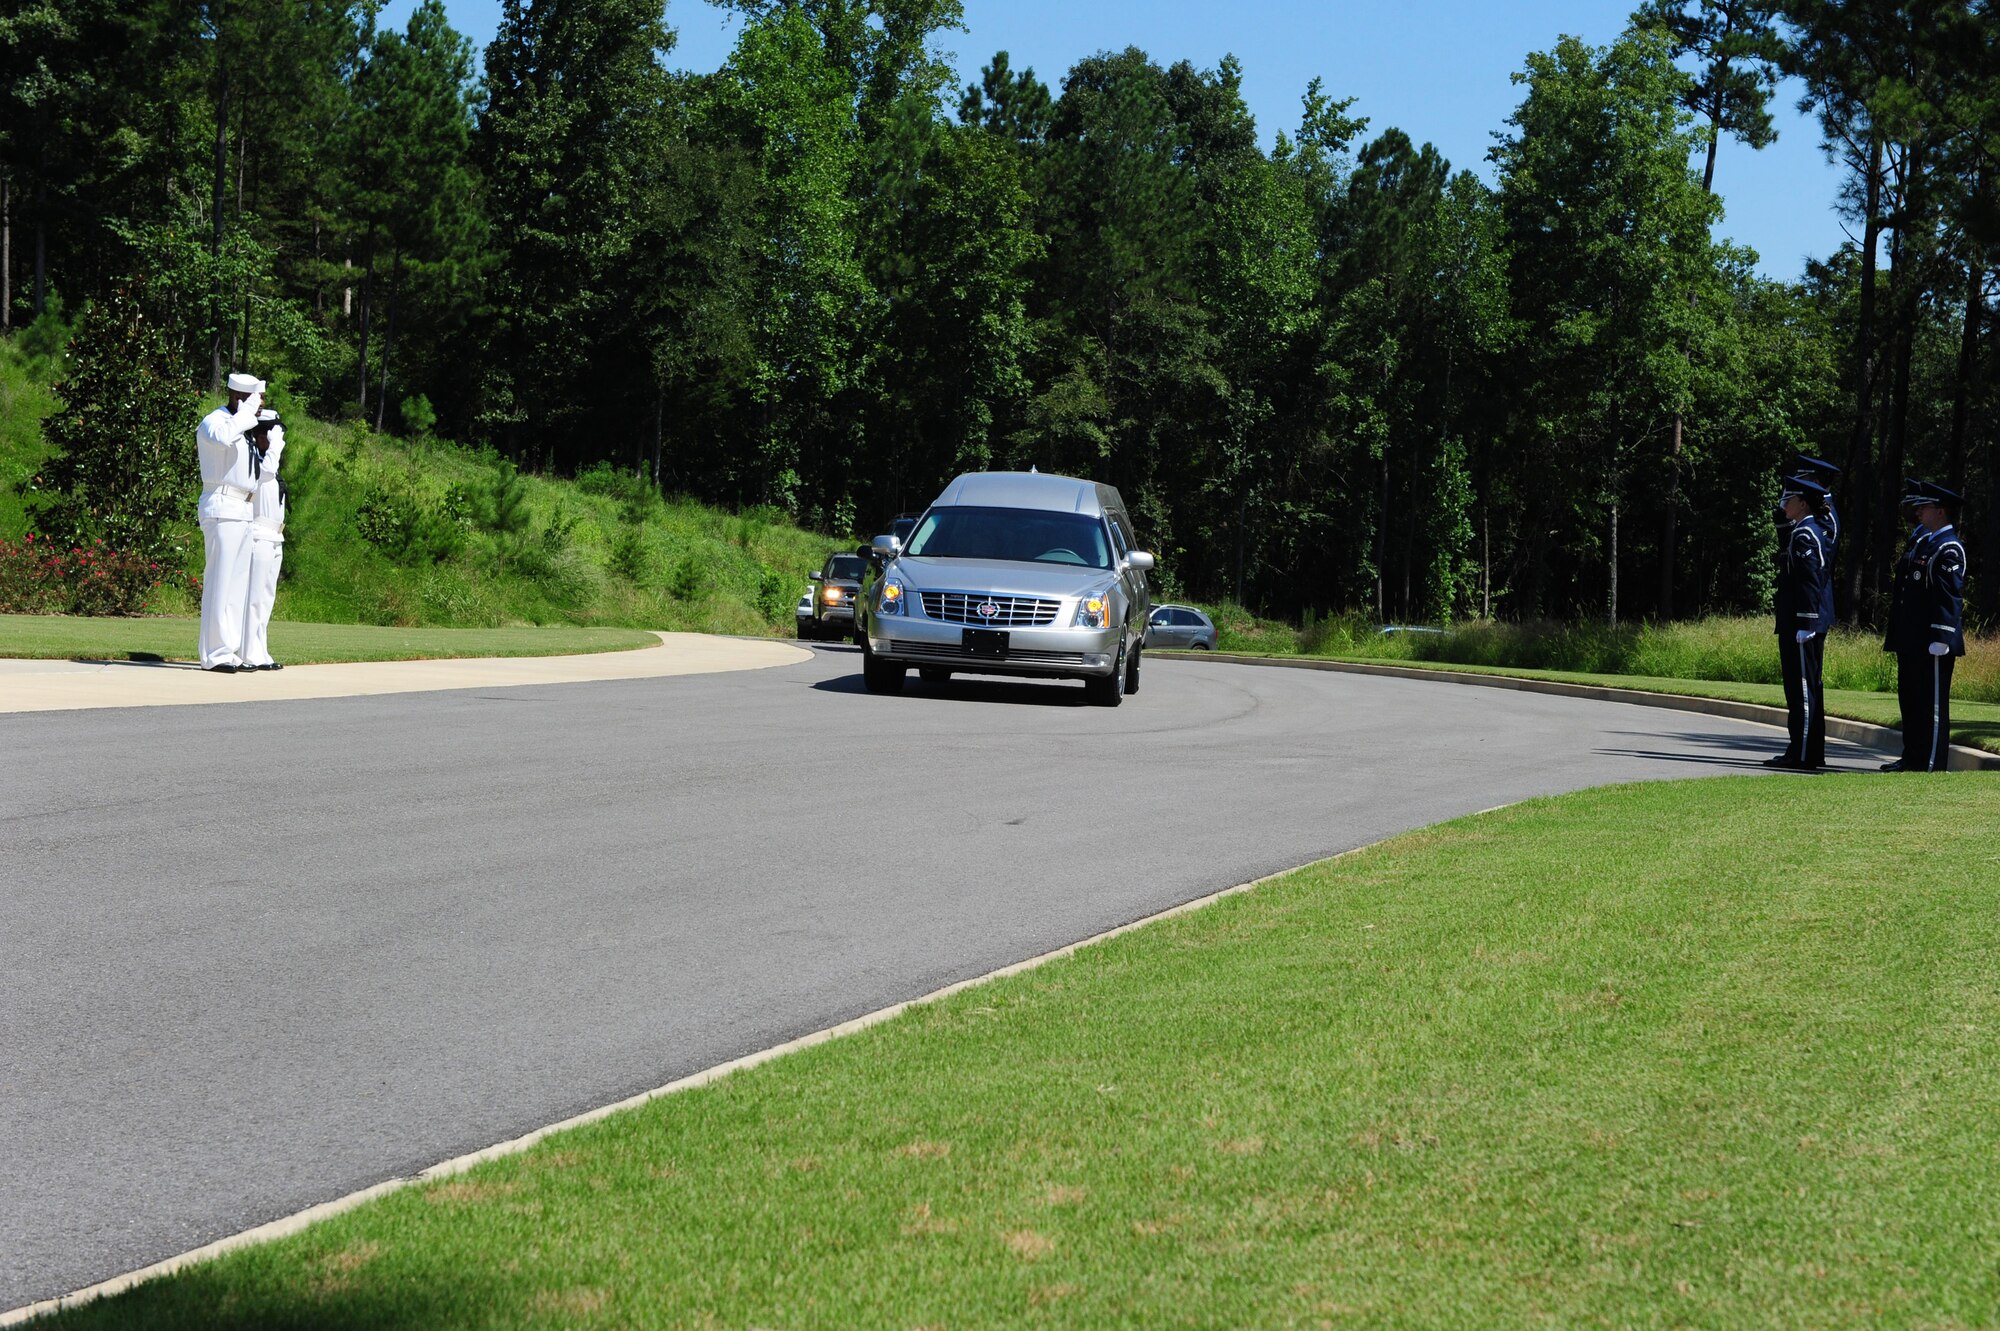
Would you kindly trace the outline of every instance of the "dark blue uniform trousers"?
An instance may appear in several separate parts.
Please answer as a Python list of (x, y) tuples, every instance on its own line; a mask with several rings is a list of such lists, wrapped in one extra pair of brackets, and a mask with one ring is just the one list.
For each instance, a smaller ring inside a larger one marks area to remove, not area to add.
[(1902, 722), (1903, 751), (1902, 760), (1906, 769), (1940, 771), (1948, 770), (1950, 725), (1949, 695), (1955, 656), (1933, 656), (1927, 652), (1898, 651), (1898, 691)]
[(1782, 635), (1780, 648), (1789, 740), (1785, 756), (1804, 765), (1816, 767), (1824, 765), (1825, 719), (1823, 660), (1826, 634), (1816, 634), (1802, 644), (1789, 635)]

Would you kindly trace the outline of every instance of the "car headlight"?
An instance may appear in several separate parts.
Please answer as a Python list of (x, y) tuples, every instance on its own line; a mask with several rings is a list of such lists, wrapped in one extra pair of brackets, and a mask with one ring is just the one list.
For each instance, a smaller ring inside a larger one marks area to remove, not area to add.
[(878, 613), (886, 615), (900, 615), (906, 613), (904, 587), (897, 581), (883, 581), (878, 594)]
[(842, 601), (844, 593), (841, 588), (828, 586), (823, 590), (823, 599), (827, 605), (837, 605)]
[(1073, 625), (1080, 628), (1101, 629), (1107, 627), (1110, 611), (1110, 603), (1108, 595), (1100, 593), (1082, 598), (1079, 603)]

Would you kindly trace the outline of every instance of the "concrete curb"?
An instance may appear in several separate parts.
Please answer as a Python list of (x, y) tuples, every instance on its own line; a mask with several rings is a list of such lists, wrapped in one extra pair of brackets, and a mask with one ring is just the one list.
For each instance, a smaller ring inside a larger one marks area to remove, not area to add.
[[(1787, 718), (1783, 708), (1727, 700), (1532, 678), (1406, 666), (1312, 658), (1286, 658), (1217, 653), (1172, 651), (1160, 655), (1237, 664), (1326, 671), (1453, 683), (1653, 707), (1722, 717), (1784, 728)], [(1894, 755), (1901, 752), (1901, 735), (1897, 729), (1831, 716), (1826, 721), (1827, 736)], [(1952, 744), (1948, 769), (2000, 771), (2000, 755)]]

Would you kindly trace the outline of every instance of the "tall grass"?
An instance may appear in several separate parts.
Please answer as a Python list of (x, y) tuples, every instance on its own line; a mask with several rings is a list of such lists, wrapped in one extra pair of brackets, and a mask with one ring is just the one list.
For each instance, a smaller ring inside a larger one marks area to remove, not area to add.
[[(431, 439), (403, 440), (286, 411), (285, 473), (292, 499), (277, 619), (326, 623), (483, 628), (524, 625), (620, 626), (757, 635), (791, 631), (796, 599), (830, 550), (850, 543), (802, 530), (768, 507), (734, 514), (658, 494), (642, 478), (601, 467), (573, 480), (519, 474), (500, 456)], [(55, 363), (28, 354), (15, 342), (0, 341), (0, 538), (19, 537), (28, 521), (12, 485), (46, 456), (38, 422), (56, 403), (48, 388)], [(164, 588), (146, 607), (154, 613), (185, 614), (195, 607), (186, 589)], [(183, 526), (191, 573), (198, 574), (201, 545), (190, 492)]]
[[(1385, 634), (1372, 620), (1356, 615), (1309, 619), (1301, 628), (1256, 618), (1234, 606), (1213, 607), (1224, 650), (1379, 660), (1403, 660), (1596, 674), (1769, 684), (1781, 683), (1777, 640), (1767, 617), (1717, 617), (1669, 624), (1525, 623), (1467, 622), (1438, 631)], [(1825, 680), (1828, 688), (1880, 692), (1896, 690), (1896, 658), (1882, 651), (1879, 633), (1842, 629), (1831, 634), (1825, 654)], [(1953, 695), (1972, 701), (2000, 701), (2000, 636), (1969, 639), (1967, 656), (1958, 663)]]

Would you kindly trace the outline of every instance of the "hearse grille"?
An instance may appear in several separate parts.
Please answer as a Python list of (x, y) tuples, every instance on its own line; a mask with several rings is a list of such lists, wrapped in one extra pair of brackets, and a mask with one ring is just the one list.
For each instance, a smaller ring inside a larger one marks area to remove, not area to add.
[[(925, 616), (933, 620), (979, 627), (1008, 628), (1045, 627), (1054, 623), (1060, 604), (1059, 600), (1028, 597), (958, 592), (925, 592), (920, 593)], [(980, 613), (989, 604), (994, 609), (991, 614)]]
[[(898, 642), (893, 650), (897, 658), (931, 658), (962, 663), (996, 659), (992, 658), (968, 658), (961, 648), (954, 644), (944, 644), (913, 642)], [(1082, 666), (1083, 653), (1033, 649), (1010, 649), (1005, 658), (998, 658), (999, 663), (1009, 663), (1062, 666)]]

